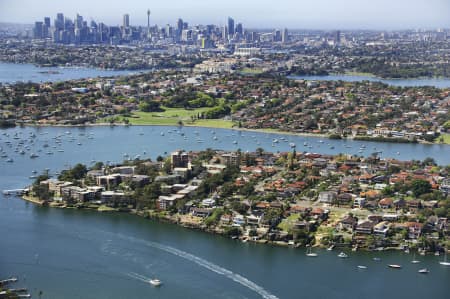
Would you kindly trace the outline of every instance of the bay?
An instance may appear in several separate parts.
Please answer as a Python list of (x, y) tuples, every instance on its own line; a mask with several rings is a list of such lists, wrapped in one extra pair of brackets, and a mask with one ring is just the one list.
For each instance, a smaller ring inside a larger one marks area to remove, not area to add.
[[(450, 270), (437, 264), (441, 257), (430, 256), (420, 257), (421, 264), (411, 264), (412, 255), (398, 252), (375, 253), (349, 252), (350, 259), (338, 259), (337, 252), (319, 251), (316, 259), (307, 258), (303, 249), (283, 248), (245, 243), (125, 214), (112, 214), (89, 211), (53, 209), (34, 205), (17, 198), (0, 195), (0, 278), (16, 274), (20, 280), (17, 286), (27, 286), (35, 298), (42, 289), (44, 298), (237, 298), (424, 298), (447, 298)], [(301, 148), (304, 140), (313, 145), (313, 150), (333, 151), (325, 145), (329, 142), (344, 149), (357, 150), (363, 143), (355, 141), (330, 140), (308, 137), (201, 128), (153, 127), (148, 126), (114, 127), (70, 127), (29, 127), (0, 130), (0, 146), (15, 162), (9, 163), (2, 159), (0, 163), (0, 190), (24, 187), (32, 181), (29, 177), (34, 169), (39, 172), (47, 168), (53, 173), (78, 162), (90, 164), (94, 161), (120, 161), (125, 157), (155, 157), (179, 148), (188, 150), (214, 148), (252, 150), (260, 146), (271, 151), (291, 150), (288, 142), (294, 142)], [(448, 147), (436, 145), (391, 144), (382, 152), (395, 153), (401, 149), (400, 158), (419, 158), (426, 155), (435, 157), (441, 163), (449, 163), (442, 151)], [(24, 156), (14, 151), (21, 141), (31, 146)], [(154, 277), (161, 279), (164, 283), (161, 288), (153, 288), (146, 280)], [(404, 267), (398, 271), (387, 268), (390, 263), (400, 264)], [(431, 271), (429, 275), (419, 275), (416, 270), (426, 267)], [(366, 147), (383, 147), (383, 143), (366, 143)], [(34, 159), (28, 158), (32, 151), (40, 156)], [(359, 271), (356, 265), (366, 265), (368, 269)], [(375, 256), (381, 257), (381, 262), (372, 261)], [(273, 139), (279, 140), (272, 148)]]
[(106, 70), (84, 67), (39, 67), (32, 64), (21, 64), (0, 62), (0, 83), (31, 82), (37, 83), (46, 82), (53, 82), (87, 78), (104, 77), (108, 77), (122, 75), (127, 75), (140, 72), (139, 71), (123, 70)]
[(364, 81), (381, 82), (393, 86), (408, 87), (429, 86), (433, 86), (439, 88), (450, 88), (450, 78), (422, 78), (400, 79), (385, 79), (373, 76), (356, 75), (338, 74), (336, 75), (320, 75), (314, 76), (310, 75), (300, 76), (288, 76), (293, 79), (314, 80), (345, 81), (351, 82)]

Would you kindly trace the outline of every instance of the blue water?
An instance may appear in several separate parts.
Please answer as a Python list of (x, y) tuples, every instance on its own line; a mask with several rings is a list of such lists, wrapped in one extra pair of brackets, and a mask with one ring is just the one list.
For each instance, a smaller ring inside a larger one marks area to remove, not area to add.
[[(0, 62), (0, 83), (29, 82), (54, 82), (75, 79), (127, 75), (142, 72), (138, 71), (123, 70), (119, 71), (115, 70), (104, 70), (92, 68), (58, 67), (38, 67), (32, 64), (24, 64), (6, 63)], [(446, 78), (431, 78), (409, 79), (385, 79), (369, 76), (359, 76), (340, 74), (342, 75), (310, 76), (290, 76), (290, 78), (313, 80), (332, 80), (355, 81), (378, 81), (395, 86), (433, 86), (441, 88), (446, 88), (450, 87), (450, 79)], [(41, 73), (41, 72), (54, 71), (59, 72), (56, 74)]]
[[(37, 206), (13, 197), (4, 197), (0, 192), (0, 278), (16, 274), (20, 280), (14, 287), (27, 287), (35, 298), (41, 289), (43, 293), (42, 298), (92, 298), (99, 299), (146, 298), (359, 298), (448, 298), (450, 270), (437, 264), (441, 257), (429, 256), (421, 257), (421, 264), (411, 264), (412, 256), (400, 252), (382, 253), (349, 253), (350, 259), (339, 259), (336, 252), (318, 251), (319, 257), (313, 259), (305, 257), (303, 249), (282, 248), (244, 243), (205, 233), (182, 228), (175, 225), (159, 223), (131, 215), (102, 213), (80, 210), (64, 210)], [(130, 156), (153, 157), (179, 148), (192, 149), (203, 149), (207, 147), (249, 150), (261, 146), (269, 150), (289, 150), (287, 142), (279, 143), (276, 148), (271, 148), (272, 139), (282, 135), (198, 128), (150, 127), (99, 127), (77, 128), (49, 127), (45, 128), (17, 128), (0, 131), (0, 146), (15, 162), (0, 161), (0, 190), (23, 187), (31, 182), (30, 176), (33, 170), (40, 172), (48, 167), (51, 173), (79, 162), (90, 164), (93, 160), (121, 161), (125, 152)], [(402, 155), (414, 155), (417, 159), (425, 150), (437, 158), (444, 148), (437, 146), (413, 145), (393, 145), (392, 152), (402, 146)], [(288, 136), (290, 140), (300, 143), (305, 140), (327, 151), (319, 139)], [(24, 156), (13, 151), (22, 138), (31, 149)], [(162, 288), (154, 288), (146, 281), (155, 276), (164, 282)], [(389, 263), (403, 264), (403, 269), (397, 271), (386, 268)], [(429, 275), (420, 275), (416, 271), (424, 266), (431, 270)], [(356, 149), (358, 142), (332, 141), (336, 144), (350, 144)], [(38, 152), (39, 158), (29, 159), (29, 152)], [(369, 266), (365, 271), (357, 270), (357, 264)], [(37, 134), (32, 145), (29, 140), (31, 132)], [(374, 262), (371, 257), (382, 256), (382, 262)], [(60, 136), (61, 146), (55, 142), (54, 136)], [(183, 132), (187, 140), (178, 131)]]
[(450, 88), (450, 78), (430, 78), (408, 79), (385, 79), (372, 76), (352, 75), (339, 74), (337, 75), (301, 76), (290, 76), (289, 78), (297, 79), (314, 80), (322, 80), (339, 81), (339, 80), (352, 82), (359, 81), (366, 81), (381, 82), (389, 85), (396, 86), (432, 86), (440, 88)]
[[(92, 68), (59, 67), (38, 67), (32, 64), (24, 64), (6, 63), (0, 62), (0, 83), (28, 82), (29, 81), (38, 83), (43, 82), (51, 82), (62, 81), (85, 78), (106, 77), (122, 75), (127, 75), (139, 72), (137, 71), (131, 71), (123, 70), (119, 71), (115, 70), (104, 70)], [(44, 72), (58, 72), (54, 74)]]

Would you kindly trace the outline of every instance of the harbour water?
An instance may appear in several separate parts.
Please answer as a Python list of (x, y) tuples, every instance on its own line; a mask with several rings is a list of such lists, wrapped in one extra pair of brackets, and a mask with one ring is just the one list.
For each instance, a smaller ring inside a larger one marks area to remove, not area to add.
[[(303, 249), (283, 248), (239, 242), (221, 237), (124, 214), (110, 214), (91, 211), (55, 209), (37, 206), (17, 198), (0, 195), (0, 277), (19, 276), (20, 282), (16, 285), (27, 287), (35, 298), (41, 290), (44, 298), (226, 298), (351, 298), (448, 298), (450, 269), (438, 264), (442, 257), (420, 256), (421, 264), (411, 264), (412, 255), (399, 252), (370, 253), (348, 252), (349, 259), (339, 259), (335, 251), (318, 251), (318, 258), (307, 258)], [(359, 151), (362, 143), (354, 141), (330, 140), (308, 137), (286, 136), (286, 141), (282, 140), (283, 135), (200, 128), (150, 127), (105, 127), (76, 128), (56, 127), (35, 128), (31, 127), (0, 130), (0, 147), (14, 162), (7, 162), (3, 157), (0, 163), (0, 190), (20, 188), (30, 184), (33, 169), (39, 173), (47, 168), (53, 173), (78, 162), (90, 164), (96, 161), (120, 161), (127, 157), (155, 157), (179, 148), (192, 149), (216, 148), (250, 150), (261, 147), (271, 151), (291, 150), (289, 142), (296, 143), (299, 151), (305, 141), (313, 146), (308, 150), (332, 153), (337, 150)], [(374, 147), (383, 151), (383, 155), (393, 155), (400, 159), (421, 158), (432, 155), (440, 164), (449, 164), (449, 158), (442, 154), (448, 147), (435, 145), (366, 143), (365, 155)], [(147, 280), (155, 277), (161, 279), (164, 284), (159, 288), (152, 287)], [(399, 270), (388, 269), (387, 264), (399, 264), (404, 267)], [(416, 270), (427, 267), (431, 272), (427, 275), (419, 274)], [(14, 151), (21, 141), (26, 154)], [(357, 265), (365, 265), (368, 269), (358, 269)], [(40, 157), (30, 158), (32, 151)], [(281, 140), (272, 147), (273, 139)], [(373, 261), (374, 256), (380, 257), (381, 261)], [(334, 145), (336, 149), (331, 149), (327, 142)]]
[[(29, 82), (54, 82), (75, 79), (127, 75), (142, 72), (133, 70), (105, 70), (86, 67), (39, 67), (32, 64), (20, 64), (0, 62), (0, 83)], [(320, 80), (365, 81), (377, 81), (396, 86), (434, 86), (440, 88), (446, 88), (450, 87), (450, 78), (424, 78), (402, 79), (384, 79), (372, 76), (339, 74), (337, 75), (315, 76), (290, 76), (290, 78), (313, 80)]]
[(120, 70), (106, 70), (83, 67), (39, 67), (32, 64), (20, 64), (0, 62), (0, 83), (28, 82), (29, 81), (38, 83), (43, 82), (53, 82), (84, 78), (105, 77), (133, 74), (131, 73), (137, 73), (137, 71)]
[(336, 75), (328, 75), (308, 76), (310, 75), (302, 76), (290, 76), (290, 78), (298, 79), (313, 80), (322, 80), (337, 81), (339, 80), (352, 82), (357, 81), (368, 81), (381, 82), (389, 85), (396, 86), (432, 86), (440, 88), (450, 88), (450, 78), (422, 78), (400, 79), (385, 79), (372, 76), (356, 75), (338, 74)]

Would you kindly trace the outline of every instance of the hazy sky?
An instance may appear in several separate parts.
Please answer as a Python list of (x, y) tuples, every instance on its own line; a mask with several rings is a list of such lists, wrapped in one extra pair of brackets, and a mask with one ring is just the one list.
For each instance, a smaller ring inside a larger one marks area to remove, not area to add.
[(305, 29), (375, 29), (436, 28), (440, 27), (450, 28), (450, 0), (162, 0), (156, 1), (124, 0), (0, 0), (0, 22), (32, 23), (37, 20), (41, 20), (45, 16), (50, 16), (53, 20), (57, 12), (61, 12), (72, 18), (79, 12), (88, 21), (92, 19), (111, 25), (121, 24), (124, 12), (130, 14), (130, 25), (146, 25), (146, 9), (151, 9), (151, 23), (161, 25), (174, 24), (177, 18), (181, 17), (191, 24), (225, 24), (227, 16), (232, 16), (238, 22), (242, 22), (244, 27), (263, 28), (281, 27)]

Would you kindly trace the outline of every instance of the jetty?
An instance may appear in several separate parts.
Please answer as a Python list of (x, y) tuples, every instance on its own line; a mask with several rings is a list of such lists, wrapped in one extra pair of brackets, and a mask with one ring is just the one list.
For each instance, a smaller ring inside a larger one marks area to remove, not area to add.
[(27, 188), (23, 189), (16, 189), (4, 190), (2, 191), (3, 195), (14, 195), (19, 196), (25, 194), (29, 192), (29, 189)]
[(0, 285), (4, 285), (10, 283), (16, 282), (19, 280), (15, 277), (12, 277), (7, 279), (1, 280), (0, 281)]

